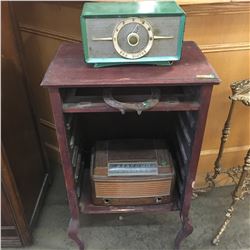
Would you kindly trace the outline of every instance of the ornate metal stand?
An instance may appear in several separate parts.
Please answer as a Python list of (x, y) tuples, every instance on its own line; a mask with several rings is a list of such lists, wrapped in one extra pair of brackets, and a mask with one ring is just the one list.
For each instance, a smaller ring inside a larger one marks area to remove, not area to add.
[(233, 213), (235, 204), (241, 199), (242, 200), (244, 199), (244, 195), (248, 193), (249, 195), (250, 193), (250, 188), (249, 190), (250, 182), (250, 151), (249, 149), (245, 158), (245, 162), (243, 166), (243, 171), (240, 178), (239, 182), (234, 191), (232, 195), (233, 200), (229, 208), (227, 209), (226, 216), (224, 223), (221, 226), (217, 233), (212, 242), (213, 244), (218, 245), (221, 237), (226, 228), (230, 221)]
[[(250, 193), (250, 150), (248, 151), (246, 156), (244, 165), (239, 167), (233, 167), (227, 170), (222, 169), (221, 161), (224, 151), (224, 147), (230, 133), (230, 129), (231, 119), (235, 104), (236, 101), (241, 101), (245, 106), (250, 106), (250, 80), (245, 80), (241, 81), (235, 82), (231, 85), (232, 95), (230, 98), (232, 102), (231, 103), (227, 119), (226, 119), (222, 133), (221, 142), (218, 155), (216, 160), (214, 164), (215, 165), (213, 174), (208, 174), (206, 178), (208, 185), (205, 189), (197, 190), (195, 192), (199, 193), (208, 191), (215, 187), (215, 180), (219, 174), (223, 173), (231, 177), (236, 186), (232, 196), (233, 201), (232, 202), (226, 213), (226, 218), (224, 222), (218, 231), (212, 242), (213, 244), (218, 245), (221, 237), (226, 228), (229, 223), (233, 213), (235, 204), (241, 199), (244, 199), (244, 195), (247, 193)], [(194, 192), (194, 197), (197, 196)]]

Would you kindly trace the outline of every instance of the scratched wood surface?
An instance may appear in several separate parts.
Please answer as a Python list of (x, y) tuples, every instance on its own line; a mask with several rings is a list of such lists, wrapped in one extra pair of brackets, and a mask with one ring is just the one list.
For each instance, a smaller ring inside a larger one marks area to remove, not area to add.
[(136, 65), (131, 65), (111, 67), (101, 68), (94, 68), (84, 63), (83, 58), (82, 44), (67, 43), (63, 43), (59, 48), (55, 57), (49, 67), (42, 82), (42, 86), (53, 87), (107, 87), (148, 86), (152, 86), (190, 84), (212, 84), (219, 83), (220, 80), (215, 71), (207, 61), (205, 57), (195, 43), (188, 41), (189, 42), (184, 42), (182, 59), (178, 62), (174, 63), (171, 67)]

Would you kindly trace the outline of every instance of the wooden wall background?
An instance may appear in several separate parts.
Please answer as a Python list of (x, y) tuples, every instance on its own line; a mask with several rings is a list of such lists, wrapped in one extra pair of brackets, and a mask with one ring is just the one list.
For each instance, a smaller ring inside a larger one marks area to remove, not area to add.
[[(226, 1), (226, 3), (204, 4), (191, 4), (182, 6), (187, 14), (187, 18), (185, 34), (185, 40), (191, 40), (196, 41), (210, 62), (215, 68), (222, 80), (222, 83), (214, 88), (199, 165), (196, 186), (200, 187), (204, 185), (204, 178), (207, 172), (211, 172), (213, 168), (213, 164), (217, 154), (220, 140), (221, 132), (229, 107), (230, 84), (234, 81), (249, 78), (249, 60), (250, 56), (249, 29), (250, 3), (246, 2), (230, 2)], [(29, 82), (29, 87), (31, 95), (42, 136), (50, 161), (55, 162), (59, 162), (58, 148), (50, 105), (47, 90), (40, 87), (40, 83), (46, 70), (58, 47), (63, 41), (74, 42), (81, 42), (79, 18), (82, 6), (82, 2), (13, 2), (12, 4), (21, 35), (25, 64)], [(243, 157), (250, 144), (250, 132), (249, 128), (250, 116), (249, 110), (241, 104), (236, 106), (232, 122), (233, 126), (231, 133), (230, 138), (226, 147), (223, 163), (224, 167), (232, 167), (243, 163)], [(223, 179), (218, 183), (223, 185), (228, 183), (229, 179)]]

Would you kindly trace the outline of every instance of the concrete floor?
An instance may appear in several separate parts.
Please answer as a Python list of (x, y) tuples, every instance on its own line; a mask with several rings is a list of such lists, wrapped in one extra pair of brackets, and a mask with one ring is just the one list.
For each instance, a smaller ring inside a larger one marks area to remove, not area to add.
[[(180, 222), (178, 212), (172, 212), (164, 214), (135, 214), (123, 215), (123, 220), (119, 219), (119, 215), (81, 215), (81, 226), (80, 235), (85, 241), (86, 250), (158, 250), (173, 249), (173, 245), (176, 234), (180, 227)], [(231, 201), (231, 195), (232, 187), (226, 187), (222, 188), (218, 188), (209, 193), (202, 195), (192, 202), (191, 215), (194, 228), (194, 232), (182, 243), (182, 249), (189, 250), (227, 249), (229, 250), (250, 249), (250, 201), (249, 196), (245, 201), (238, 203), (236, 211), (228, 228), (222, 238), (219, 246), (213, 246), (210, 242), (216, 231), (224, 219), (224, 213)], [(23, 249), (27, 250), (70, 250), (77, 249), (74, 243), (68, 238), (66, 233), (69, 220), (69, 214), (62, 174), (58, 173), (50, 189), (36, 227), (33, 232), (34, 240), (34, 245)]]

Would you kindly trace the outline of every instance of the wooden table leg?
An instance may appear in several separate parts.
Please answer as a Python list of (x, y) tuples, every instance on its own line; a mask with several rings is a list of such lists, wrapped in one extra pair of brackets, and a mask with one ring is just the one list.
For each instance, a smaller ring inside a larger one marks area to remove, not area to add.
[(78, 236), (79, 230), (79, 220), (73, 219), (71, 219), (68, 227), (68, 236), (74, 241), (75, 241), (79, 248), (79, 250), (84, 250), (84, 245), (83, 241), (80, 240)]
[[(191, 220), (189, 217), (186, 217), (182, 219), (182, 227), (178, 233), (176, 237), (175, 242), (174, 248), (175, 250), (179, 250), (180, 248), (180, 246), (181, 242), (193, 232), (193, 228)], [(182, 218), (182, 215), (181, 216)]]
[(79, 248), (79, 250), (84, 250), (84, 245), (78, 236), (79, 228), (79, 208), (78, 201), (76, 193), (76, 189), (73, 174), (73, 170), (69, 151), (63, 114), (61, 97), (59, 91), (60, 90), (56, 88), (49, 90), (50, 97), (54, 119), (57, 132), (57, 137), (59, 146), (62, 165), (63, 172), (64, 174), (64, 178), (67, 194), (69, 205), (71, 215), (71, 219), (68, 228), (68, 235), (71, 239), (75, 241)]
[(178, 233), (175, 240), (175, 249), (179, 249), (182, 241), (192, 233), (193, 227), (189, 216), (189, 212), (191, 204), (192, 194), (193, 187), (200, 153), (202, 141), (204, 133), (207, 114), (209, 105), (209, 101), (211, 96), (212, 91), (212, 87), (206, 86), (201, 87), (201, 106), (198, 115), (197, 120), (196, 129), (193, 141), (192, 152), (188, 167), (189, 171), (187, 175), (184, 194), (184, 197), (181, 208), (180, 215), (182, 226), (181, 230)]

